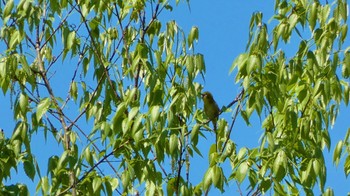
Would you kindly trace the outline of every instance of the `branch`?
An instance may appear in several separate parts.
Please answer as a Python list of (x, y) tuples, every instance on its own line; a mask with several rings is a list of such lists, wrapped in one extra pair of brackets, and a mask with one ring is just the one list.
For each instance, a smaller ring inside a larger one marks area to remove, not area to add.
[(45, 41), (41, 46), (40, 49), (41, 49), (47, 44), (54, 34), (56, 34), (56, 33), (61, 27), (67, 19), (68, 17), (75, 8), (75, 7), (77, 4), (72, 7), (72, 8), (67, 14), (63, 20), (62, 20), (58, 26), (53, 32)]
[(113, 155), (114, 152), (120, 149), (125, 146), (128, 142), (129, 141), (125, 141), (127, 142), (121, 145), (117, 148), (113, 150), (113, 151), (106, 155), (98, 162), (92, 167), (78, 180), (73, 184), (66, 189), (62, 192), (58, 194), (58, 196), (63, 195), (71, 189), (82, 181), (96, 168), (102, 163), (110, 156)]
[[(178, 140), (180, 141), (180, 147), (181, 150), (180, 155), (178, 161), (178, 167), (176, 183), (176, 195), (179, 195), (180, 182), (181, 172), (183, 164), (183, 160), (182, 157), (183, 155), (186, 151), (186, 145), (184, 145), (181, 141), (182, 140)], [(181, 118), (182, 117), (178, 116), (179, 122), (182, 127), (184, 124), (184, 123)], [(180, 129), (181, 134), (185, 135), (182, 131), (182, 129)]]
[[(156, 6), (154, 13), (152, 14), (152, 18), (148, 25), (144, 24), (146, 23), (145, 19), (146, 20), (145, 12), (139, 12), (140, 19), (141, 23), (142, 34), (141, 35), (140, 42), (143, 43), (144, 43), (145, 36), (147, 31), (152, 23), (156, 20), (159, 13), (158, 12), (159, 6), (159, 2)], [(141, 61), (138, 64), (137, 71), (135, 77), (135, 81), (134, 85), (137, 89), (138, 86), (140, 86), (138, 81), (139, 81), (142, 64)], [(153, 13), (153, 10), (152, 11)]]
[[(226, 146), (228, 141), (230, 138), (231, 132), (232, 134), (233, 127), (237, 118), (237, 117), (241, 110), (241, 102), (243, 98), (244, 93), (244, 89), (243, 89), (230, 104), (228, 104), (227, 108), (231, 107), (234, 104), (238, 102), (240, 102), (236, 109), (236, 111), (233, 117), (233, 122), (232, 120), (231, 126), (229, 130), (229, 132), (226, 139), (221, 151), (222, 154)], [(219, 114), (223, 113), (222, 112), (222, 110), (221, 110)]]
[(164, 175), (167, 176), (168, 175), (166, 171), (163, 166), (158, 162), (160, 161), (156, 161), (157, 159), (157, 157), (152, 148), (150, 150), (154, 157), (152, 161), (155, 161), (159, 164), (158, 165), (161, 169)]
[(101, 77), (102, 79), (105, 75), (106, 76), (108, 81), (110, 85), (113, 90), (114, 94), (117, 99), (120, 99), (119, 95), (117, 93), (116, 89), (115, 89), (109, 76), (108, 69), (109, 71), (108, 65), (106, 68), (104, 65), (104, 61), (103, 60), (102, 55), (100, 52), (99, 48), (98, 48), (93, 36), (92, 35), (91, 31), (88, 24), (87, 25), (87, 21), (85, 17), (81, 11), (80, 7), (78, 4), (78, 0), (76, 0), (77, 5), (78, 5), (76, 9), (80, 15), (87, 31), (88, 31), (88, 34), (91, 39), (91, 43), (94, 49), (94, 51), (99, 60), (101, 65), (104, 66), (104, 70), (103, 74)]
[[(43, 44), (41, 43), (42, 39), (40, 35), (40, 26), (39, 28), (40, 22), (36, 27), (36, 41), (35, 45), (36, 55), (36, 67), (38, 70), (39, 75), (40, 75), (44, 82), (44, 85), (57, 112), (59, 118), (59, 122), (60, 122), (64, 131), (64, 149), (70, 151), (70, 141), (69, 132), (70, 132), (66, 124), (65, 119), (65, 115), (63, 111), (59, 106), (58, 102), (56, 98), (48, 77), (47, 76), (47, 69), (45, 69), (45, 66), (41, 55), (41, 51), (43, 47), (47, 42), (47, 41)], [(76, 195), (75, 182), (75, 176), (73, 170), (74, 169), (70, 169), (69, 175), (69, 179), (72, 189), (72, 195), (74, 196)], [(44, 28), (44, 21), (43, 24), (42, 28)]]

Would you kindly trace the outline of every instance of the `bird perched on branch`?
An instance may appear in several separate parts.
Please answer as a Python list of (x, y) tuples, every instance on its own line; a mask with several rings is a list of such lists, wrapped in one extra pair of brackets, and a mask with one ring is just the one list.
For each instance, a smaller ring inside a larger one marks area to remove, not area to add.
[(207, 91), (201, 94), (204, 102), (204, 111), (206, 115), (213, 124), (214, 130), (215, 132), (217, 128), (217, 123), (218, 117), (220, 113), (220, 110), (211, 93)]

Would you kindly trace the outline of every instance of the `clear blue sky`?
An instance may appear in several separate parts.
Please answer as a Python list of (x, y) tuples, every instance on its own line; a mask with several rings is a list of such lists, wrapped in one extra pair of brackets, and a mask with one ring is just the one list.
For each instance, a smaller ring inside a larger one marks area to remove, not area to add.
[[(264, 20), (267, 24), (273, 13), (273, 1), (251, 0), (234, 1), (230, 0), (208, 1), (193, 0), (190, 2), (191, 12), (186, 3), (180, 3), (171, 14), (166, 12), (160, 16), (162, 20), (175, 20), (187, 33), (193, 25), (199, 27), (199, 42), (195, 46), (196, 52), (202, 53), (205, 57), (206, 67), (207, 71), (205, 77), (204, 89), (212, 92), (220, 107), (229, 103), (234, 99), (239, 92), (239, 85), (234, 82), (235, 74), (229, 75), (229, 70), (235, 57), (239, 54), (245, 51), (248, 35), (248, 27), (251, 15), (256, 11), (264, 12)], [(335, 125), (330, 132), (332, 140), (332, 148), (330, 152), (325, 151), (325, 155), (328, 170), (326, 187), (331, 187), (335, 190), (335, 195), (346, 195), (350, 190), (345, 184), (350, 184), (350, 180), (345, 178), (343, 170), (343, 160), (337, 168), (332, 164), (332, 156), (334, 147), (339, 139), (343, 139), (347, 130), (350, 125), (348, 118), (349, 108), (342, 108)], [(238, 149), (245, 146), (249, 148), (259, 146), (259, 138), (262, 133), (260, 126), (260, 120), (256, 117), (252, 122), (252, 126), (248, 127), (240, 117), (234, 128), (231, 138), (237, 145)], [(61, 150), (56, 143), (54, 145), (50, 144), (50, 139), (44, 144), (39, 144), (43, 139), (42, 133), (33, 138), (33, 152), (35, 153), (40, 165), (44, 165), (41, 171), (45, 176), (46, 173), (47, 159), (53, 151), (58, 155)], [(11, 123), (13, 118), (11, 114), (9, 104), (9, 98), (4, 101), (0, 101), (0, 127), (4, 128), (6, 136), (10, 137), (15, 123)], [(203, 153), (204, 158), (195, 158), (191, 163), (196, 169), (192, 168), (190, 174), (192, 179), (201, 179), (208, 164), (207, 154)], [(33, 194), (38, 181), (37, 177), (33, 183), (26, 177), (21, 167), (18, 167), (18, 175), (13, 175), (13, 182), (22, 182), (29, 185), (31, 193)], [(214, 141), (214, 135), (207, 133), (208, 140), (200, 142), (200, 149), (207, 153), (209, 147), (208, 143), (212, 144)], [(238, 189), (236, 183), (230, 182), (230, 187), (226, 187), (226, 192), (221, 195), (238, 195)], [(289, 44), (287, 53), (293, 54), (298, 42)], [(240, 187), (245, 194), (248, 185), (244, 184)], [(224, 114), (223, 117), (230, 121), (231, 114)], [(215, 191), (210, 195), (220, 195), (220, 191)], [(4, 100), (3, 94), (0, 92), (0, 100)], [(269, 26), (269, 32), (271, 32), (273, 26)], [(231, 168), (227, 163), (227, 172)], [(8, 185), (11, 182), (4, 182)]]

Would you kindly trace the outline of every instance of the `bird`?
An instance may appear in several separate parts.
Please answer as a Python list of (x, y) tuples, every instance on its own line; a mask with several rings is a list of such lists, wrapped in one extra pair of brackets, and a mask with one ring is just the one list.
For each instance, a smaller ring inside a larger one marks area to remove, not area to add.
[(209, 119), (213, 124), (214, 131), (216, 131), (217, 127), (217, 123), (218, 117), (220, 113), (220, 110), (216, 102), (213, 97), (213, 96), (210, 92), (206, 91), (207, 92), (202, 93), (202, 98), (204, 102), (204, 112)]

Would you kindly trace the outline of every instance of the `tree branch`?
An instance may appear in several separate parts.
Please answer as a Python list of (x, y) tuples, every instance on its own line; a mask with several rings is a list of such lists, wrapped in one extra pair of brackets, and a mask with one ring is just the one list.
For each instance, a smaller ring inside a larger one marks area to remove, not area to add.
[[(233, 121), (232, 122), (226, 139), (222, 148), (221, 153), (223, 153), (223, 151), (224, 151), (228, 141), (230, 138), (231, 132), (232, 134), (233, 127), (237, 118), (238, 115), (241, 110), (241, 103), (239, 103), (239, 104), (236, 109), (236, 111), (233, 117)], [(244, 93), (244, 89), (243, 89), (230, 104), (228, 104), (227, 108), (231, 107), (234, 104), (238, 102), (240, 102), (242, 101)], [(222, 113), (222, 110), (221, 109), (220, 114)]]

